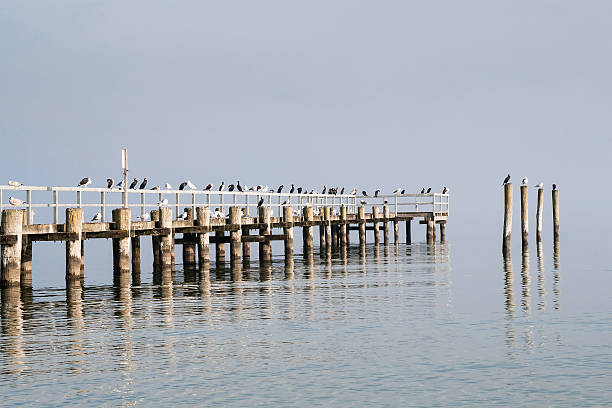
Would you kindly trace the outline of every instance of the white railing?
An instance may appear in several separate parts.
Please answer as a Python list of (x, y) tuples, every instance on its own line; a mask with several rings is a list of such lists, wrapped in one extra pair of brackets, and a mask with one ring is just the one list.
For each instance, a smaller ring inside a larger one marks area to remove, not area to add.
[[(246, 209), (246, 216), (256, 216), (256, 210), (252, 211), (263, 197), (264, 204), (273, 208), (275, 216), (282, 216), (282, 206), (291, 206), (301, 215), (302, 208), (307, 205), (313, 206), (316, 214), (321, 207), (329, 206), (338, 215), (342, 205), (346, 206), (348, 214), (355, 214), (362, 201), (367, 202), (367, 206), (389, 204), (391, 212), (435, 212), (437, 216), (449, 214), (449, 194), (424, 194), (380, 195), (376, 197), (367, 197), (350, 195), (277, 193), (257, 191), (240, 192), (235, 191), (171, 190), (131, 190), (99, 188), (22, 186), (16, 187), (0, 184), (0, 211), (5, 208), (26, 208), (29, 223), (34, 224), (35, 209), (51, 209), (53, 224), (60, 223), (60, 208), (76, 207), (97, 209), (101, 213), (103, 222), (107, 220), (106, 208), (118, 208), (123, 206), (123, 194), (127, 192), (127, 206), (140, 211), (140, 216), (144, 216), (149, 210), (158, 208), (158, 203), (168, 198), (167, 207), (174, 208), (177, 216), (182, 213), (181, 207), (191, 207), (195, 210), (196, 206), (206, 205), (212, 209), (219, 208), (225, 215), (225, 207), (236, 206)], [(22, 205), (15, 206), (8, 204), (9, 194), (23, 201)], [(33, 196), (44, 195), (43, 199), (34, 200)], [(74, 200), (66, 200), (66, 196), (73, 194)]]

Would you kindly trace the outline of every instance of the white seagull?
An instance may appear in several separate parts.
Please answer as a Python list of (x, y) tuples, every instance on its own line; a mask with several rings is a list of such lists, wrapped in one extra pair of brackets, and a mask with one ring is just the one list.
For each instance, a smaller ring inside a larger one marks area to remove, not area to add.
[(172, 189), (172, 185), (168, 184), (170, 183), (165, 183), (165, 189), (170, 190)]
[(177, 218), (181, 220), (186, 220), (188, 217), (188, 213), (189, 212), (185, 211)]
[(219, 211), (218, 207), (217, 209), (215, 209), (214, 215), (213, 213), (214, 218), (224, 218), (224, 216), (223, 212)]
[(196, 188), (196, 186), (189, 180), (187, 180), (187, 187), (192, 190), (195, 190)]
[(522, 180), (522, 185), (525, 186), (528, 184), (528, 179), (526, 175)]
[(534, 187), (534, 188), (541, 189), (543, 188), (543, 183), (541, 182), (535, 186)]
[(168, 202), (168, 199), (166, 198), (162, 200), (157, 203), (158, 208), (159, 207), (163, 207), (167, 206)]
[(149, 221), (150, 219), (150, 214), (148, 213), (144, 213), (146, 214), (136, 217), (142, 221)]
[(102, 217), (102, 216), (101, 212), (98, 212), (91, 220), (91, 222), (97, 222), (101, 221)]
[(23, 185), (22, 183), (17, 181), (11, 180), (9, 180), (8, 183), (9, 186), (14, 187), (18, 187)]
[(400, 187), (399, 187), (392, 193), (397, 194), (399, 194), (401, 192), (402, 188)]
[(17, 198), (11, 196), (10, 198), (9, 196), (9, 203), (13, 206), (20, 206), (24, 204), (24, 201)]

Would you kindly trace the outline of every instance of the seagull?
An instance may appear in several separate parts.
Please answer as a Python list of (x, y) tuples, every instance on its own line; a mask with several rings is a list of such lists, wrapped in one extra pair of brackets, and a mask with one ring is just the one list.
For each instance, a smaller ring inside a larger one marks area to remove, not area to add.
[(181, 220), (186, 220), (188, 217), (188, 213), (189, 212), (185, 211), (177, 218)]
[(447, 194), (448, 192), (448, 191), (447, 187), (444, 187), (442, 193), (443, 194)]
[[(240, 192), (243, 192), (243, 186), (241, 186), (239, 180), (238, 180), (236, 185), (236, 189)], [(245, 188), (246, 190), (246, 185)]]
[(218, 208), (216, 208), (214, 214), (213, 213), (214, 218), (224, 218), (224, 214), (218, 210), (220, 209)]
[(179, 186), (179, 190), (185, 190), (183, 189), (187, 186), (187, 182), (182, 182)]
[(144, 213), (146, 214), (136, 217), (142, 221), (149, 221), (150, 219), (150, 214), (148, 213)]
[(363, 200), (361, 200), (360, 203), (362, 205), (366, 205), (369, 203), (367, 201)]
[(429, 187), (426, 192), (428, 195), (431, 191), (432, 189), (433, 188)]
[(170, 190), (172, 189), (172, 185), (168, 184), (170, 183), (165, 183), (165, 189)]
[(267, 185), (265, 185), (262, 189), (262, 190), (267, 192), (269, 190), (269, 186)]
[(221, 184), (219, 187), (218, 191), (223, 191), (225, 187), (225, 184), (223, 180)]
[(138, 182), (138, 179), (136, 178), (135, 177), (129, 187), (129, 189), (134, 189), (136, 186)]
[(357, 191), (356, 188), (353, 188), (353, 189), (350, 194), (351, 195), (356, 195)]
[(557, 185), (556, 184), (552, 184), (552, 189), (554, 192), (557, 188)]
[(198, 188), (189, 180), (187, 180), (186, 183), (187, 183), (187, 187), (192, 190), (194, 190)]
[(510, 180), (510, 174), (508, 174), (505, 179), (504, 178), (503, 184), (507, 184)]
[(168, 202), (168, 199), (166, 198), (162, 200), (157, 203), (158, 208), (159, 207), (163, 207), (167, 206)]
[(89, 177), (85, 177), (79, 182), (78, 187), (85, 187), (91, 184), (91, 179)]
[(101, 221), (102, 217), (102, 216), (101, 212), (98, 212), (91, 220), (91, 222), (97, 222)]
[(374, 194), (374, 197), (378, 197), (378, 195), (380, 191), (381, 190), (376, 190)]
[(528, 183), (528, 179), (526, 175), (522, 180), (522, 184), (523, 186), (527, 186)]
[(231, 183), (228, 187), (228, 191), (232, 192), (234, 190), (235, 186), (232, 184)]
[(9, 180), (8, 183), (9, 186), (14, 187), (18, 187), (22, 185), (23, 185), (23, 184), (17, 181)]
[(148, 181), (146, 177), (145, 177), (139, 187), (140, 190), (145, 189), (147, 182)]
[(295, 190), (295, 189), (294, 185), (292, 182), (290, 192), (288, 193), (293, 194)]
[(111, 178), (107, 178), (107, 188), (110, 189), (111, 189), (114, 183), (114, 180)]
[(258, 201), (257, 207), (261, 207), (262, 206), (264, 202), (264, 198), (262, 198), (264, 197), (260, 198), (259, 203)]
[(213, 188), (213, 184), (211, 183), (209, 183), (204, 189), (204, 191), (209, 191)]
[(419, 193), (421, 194), (425, 194), (425, 188), (422, 188), (421, 192)]
[(10, 198), (9, 196), (9, 203), (13, 206), (20, 206), (24, 204), (24, 201), (17, 198), (11, 196)]
[(400, 194), (402, 190), (401, 187), (399, 187), (392, 193), (396, 194)]
[(362, 195), (367, 197), (368, 196), (366, 191), (364, 191), (366, 190), (362, 191)]
[(160, 190), (160, 186), (155, 186), (150, 189), (152, 190)]
[(278, 188), (277, 191), (277, 193), (281, 194), (279, 193), (281, 193), (284, 186), (284, 185), (281, 184)]
[(541, 189), (543, 188), (543, 183), (541, 182), (535, 186), (534, 187), (534, 188)]

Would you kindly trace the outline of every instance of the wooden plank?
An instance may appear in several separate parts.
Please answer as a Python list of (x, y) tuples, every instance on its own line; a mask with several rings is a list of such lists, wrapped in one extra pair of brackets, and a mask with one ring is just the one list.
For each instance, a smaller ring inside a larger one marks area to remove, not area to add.
[(111, 230), (109, 231), (103, 231), (91, 232), (83, 233), (84, 239), (91, 239), (106, 238), (121, 239), (130, 237), (129, 231), (123, 230)]
[(110, 231), (111, 229), (111, 224), (113, 223), (106, 223), (101, 222), (97, 223), (83, 223), (82, 228), (82, 232), (95, 232)]
[(145, 235), (156, 236), (167, 236), (171, 234), (172, 230), (171, 228), (152, 228), (152, 229), (132, 231), (132, 236), (141, 236)]
[(79, 239), (79, 234), (77, 233), (55, 232), (57, 233), (29, 234), (28, 237), (31, 241), (74, 241)]
[(23, 225), (23, 234), (34, 234), (53, 233), (58, 232), (58, 224), (32, 224), (28, 225)]
[(0, 244), (5, 245), (13, 245), (17, 243), (18, 239), (17, 235), (11, 234), (6, 234), (4, 235), (0, 235)]

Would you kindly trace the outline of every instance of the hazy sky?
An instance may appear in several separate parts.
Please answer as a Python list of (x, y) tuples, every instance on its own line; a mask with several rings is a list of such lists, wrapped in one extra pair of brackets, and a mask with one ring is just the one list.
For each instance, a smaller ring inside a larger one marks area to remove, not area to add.
[(612, 196), (608, 189), (612, 140), (612, 24), (612, 3), (605, 1), (305, 1), (50, 1), (0, 0), (0, 175), (35, 185), (72, 185), (87, 175), (99, 186), (107, 176), (119, 177), (121, 147), (129, 147), (131, 173), (157, 184), (189, 178), (198, 184), (241, 181), (247, 184), (297, 184), (319, 189), (323, 184), (391, 190), (400, 185), (416, 192), (423, 185), (452, 189), (455, 228), (501, 219), (501, 180), (509, 170), (517, 181), (526, 174), (534, 184), (558, 182), (562, 191), (562, 215), (576, 224), (590, 225), (589, 215), (607, 214)]

